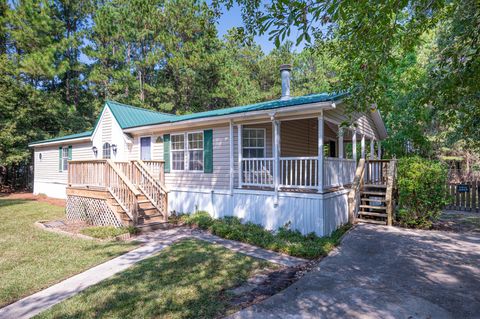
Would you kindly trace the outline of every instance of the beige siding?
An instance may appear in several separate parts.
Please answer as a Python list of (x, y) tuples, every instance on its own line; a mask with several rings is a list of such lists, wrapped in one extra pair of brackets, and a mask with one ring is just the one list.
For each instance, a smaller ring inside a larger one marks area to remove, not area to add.
[(110, 143), (112, 142), (112, 116), (110, 111), (109, 108), (106, 108), (101, 121), (102, 125), (102, 144), (107, 142)]
[[(36, 182), (45, 182), (60, 183), (67, 184), (67, 171), (59, 171), (59, 145), (53, 145), (55, 146), (35, 147), (34, 156), (34, 177)], [(92, 145), (89, 141), (88, 143), (68, 144), (61, 145), (64, 146), (72, 145), (72, 160), (93, 159), (93, 154), (91, 149)], [(42, 153), (42, 159), (39, 158)]]
[(372, 136), (378, 138), (378, 134), (370, 113), (360, 113), (356, 112), (350, 115), (350, 116), (346, 114), (345, 108), (343, 104), (339, 104), (335, 109), (326, 111), (325, 110), (324, 114), (327, 120), (330, 119), (337, 123), (341, 123), (345, 121), (349, 122), (353, 120), (357, 125), (358, 133), (366, 135), (372, 137)]

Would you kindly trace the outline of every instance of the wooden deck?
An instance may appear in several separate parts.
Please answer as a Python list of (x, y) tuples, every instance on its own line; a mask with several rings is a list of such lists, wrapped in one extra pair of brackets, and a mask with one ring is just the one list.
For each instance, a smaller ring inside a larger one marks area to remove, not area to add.
[(151, 227), (155, 224), (166, 223), (168, 216), (168, 193), (164, 184), (163, 161), (142, 161), (138, 160), (132, 161), (114, 162), (110, 160), (90, 160), (86, 161), (69, 161), (69, 167), (66, 217), (75, 220), (82, 220), (96, 225), (133, 226), (141, 227), (146, 226)]

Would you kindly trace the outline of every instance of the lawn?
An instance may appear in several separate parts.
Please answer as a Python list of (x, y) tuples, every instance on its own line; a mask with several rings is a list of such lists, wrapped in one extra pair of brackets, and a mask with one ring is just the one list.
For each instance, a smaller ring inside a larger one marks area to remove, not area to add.
[(77, 239), (44, 231), (34, 226), (34, 221), (58, 219), (64, 217), (64, 208), (45, 203), (35, 201), (0, 198), (0, 307), (15, 301), (89, 268), (126, 252), (136, 246), (132, 243), (104, 242)]
[(240, 284), (257, 271), (271, 265), (267, 262), (259, 260), (236, 253), (217, 245), (195, 240), (185, 240), (176, 243), (157, 255), (142, 261), (129, 269), (88, 289), (76, 296), (57, 305), (38, 316), (40, 318), (215, 318), (225, 314), (229, 309), (229, 299), (231, 295), (225, 291)]

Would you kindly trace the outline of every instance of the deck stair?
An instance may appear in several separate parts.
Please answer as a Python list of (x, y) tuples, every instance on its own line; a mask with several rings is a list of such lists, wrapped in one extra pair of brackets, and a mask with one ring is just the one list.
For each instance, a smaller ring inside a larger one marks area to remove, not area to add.
[(367, 160), (361, 159), (358, 165), (352, 189), (349, 195), (349, 217), (352, 222), (360, 222), (384, 225), (392, 225), (393, 221), (394, 205), (393, 191), (395, 186), (396, 160)]

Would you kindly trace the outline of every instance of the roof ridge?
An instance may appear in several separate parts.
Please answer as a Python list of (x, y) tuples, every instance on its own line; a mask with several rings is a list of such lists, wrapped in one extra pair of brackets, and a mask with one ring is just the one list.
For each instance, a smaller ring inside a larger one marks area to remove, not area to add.
[(106, 100), (106, 103), (114, 103), (121, 106), (139, 110), (146, 111), (157, 114), (173, 116), (175, 116), (175, 114), (174, 114), (148, 109), (141, 107), (130, 105), (122, 103), (112, 100)]

